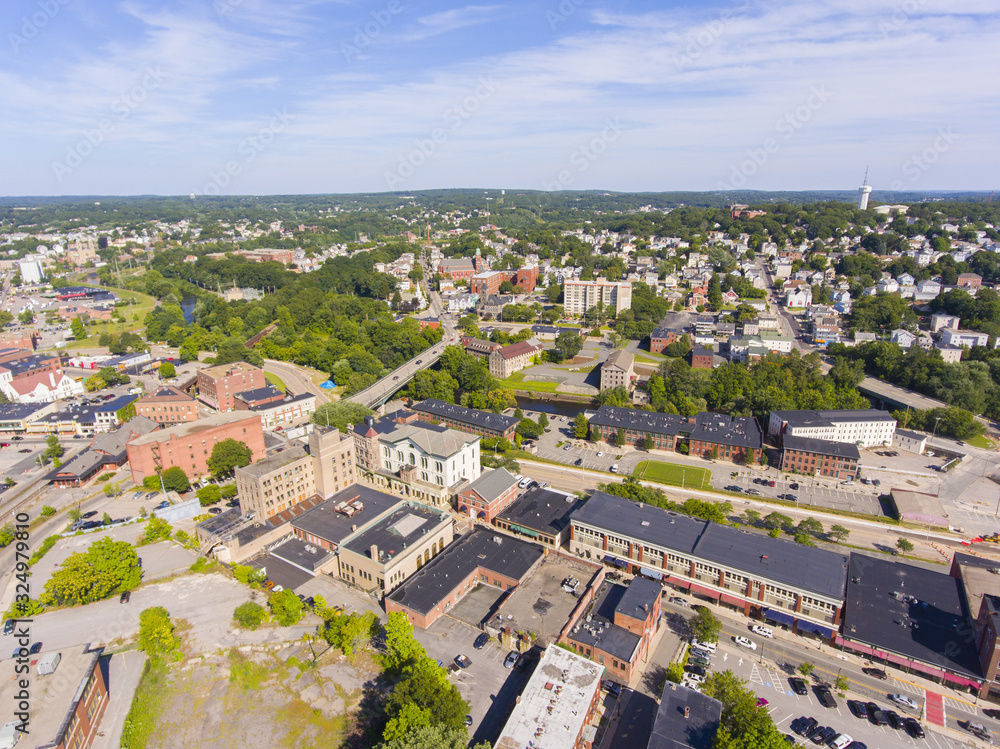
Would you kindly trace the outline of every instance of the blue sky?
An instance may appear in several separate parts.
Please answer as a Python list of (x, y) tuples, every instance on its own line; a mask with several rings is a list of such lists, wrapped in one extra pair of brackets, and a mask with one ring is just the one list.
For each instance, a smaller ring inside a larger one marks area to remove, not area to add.
[(847, 189), (858, 187), (868, 165), (874, 190), (994, 189), (1000, 146), (1000, 83), (992, 69), (1000, 43), (1000, 10), (994, 0), (857, 0), (678, 2), (550, 0), (457, 4), (424, 0), (201, 0), (197, 1), (9, 0), (4, 5), (0, 81), (4, 151), (0, 195), (326, 193), (465, 187), (640, 190)]

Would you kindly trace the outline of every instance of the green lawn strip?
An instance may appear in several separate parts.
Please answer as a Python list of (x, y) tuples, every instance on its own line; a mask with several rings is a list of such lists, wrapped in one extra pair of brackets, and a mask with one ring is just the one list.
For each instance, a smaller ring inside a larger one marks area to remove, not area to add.
[(134, 695), (130, 709), (123, 726), (121, 740), (121, 749), (145, 749), (152, 737), (160, 715), (169, 697), (169, 688), (166, 683), (167, 667), (162, 661), (154, 665), (148, 660)]
[(632, 476), (645, 480), (686, 488), (700, 489), (711, 488), (711, 470), (701, 467), (647, 460), (639, 463)]
[(532, 392), (538, 392), (555, 393), (557, 387), (562, 383), (550, 382), (524, 381), (524, 373), (520, 372), (513, 375), (508, 379), (500, 381), (500, 387), (513, 390)]
[(996, 448), (996, 444), (991, 440), (983, 435), (977, 435), (977, 436), (967, 440), (965, 440), (966, 444), (978, 448), (991, 450)]
[(286, 392), (286, 387), (282, 379), (274, 373), (265, 371), (265, 379), (283, 393)]

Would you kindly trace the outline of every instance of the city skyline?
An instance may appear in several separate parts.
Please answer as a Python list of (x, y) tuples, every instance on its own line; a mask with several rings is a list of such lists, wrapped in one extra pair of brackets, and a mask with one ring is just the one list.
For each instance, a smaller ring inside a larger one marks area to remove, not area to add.
[(8, 149), (0, 195), (341, 193), (464, 187), (646, 191), (745, 189), (765, 190), (858, 189), (867, 166), (874, 195), (887, 190), (990, 190), (995, 151), (996, 81), (972, 74), (1000, 40), (1000, 10), (981, 0), (968, 1), (960, 14), (939, 2), (755, 2), (618, 4), (580, 0), (455, 5), (394, 0), (365, 5), (307, 1), (289, 5), (243, 0), (158, 5), (140, 2), (76, 4), (68, 0), (17, 1), (9, 11), (0, 88), (9, 107), (4, 126)]

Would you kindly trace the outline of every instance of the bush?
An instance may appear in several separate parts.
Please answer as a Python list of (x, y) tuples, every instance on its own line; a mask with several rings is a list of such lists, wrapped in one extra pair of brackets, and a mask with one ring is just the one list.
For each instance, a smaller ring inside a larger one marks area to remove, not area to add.
[(151, 660), (156, 660), (176, 649), (180, 640), (174, 634), (174, 626), (169, 617), (168, 611), (162, 607), (152, 607), (144, 610), (140, 613), (139, 646)]
[(263, 606), (251, 601), (248, 601), (235, 608), (233, 615), (234, 621), (240, 626), (246, 629), (255, 630), (266, 620), (267, 613)]
[(207, 506), (218, 503), (222, 497), (222, 492), (219, 486), (210, 484), (210, 485), (200, 488), (196, 491), (196, 495), (199, 501), (201, 506)]
[(172, 529), (169, 523), (161, 518), (155, 517), (151, 517), (148, 522), (144, 533), (140, 539), (138, 545), (146, 545), (157, 541), (169, 539), (172, 534)]
[(287, 589), (272, 594), (268, 600), (268, 605), (276, 621), (282, 626), (290, 626), (296, 623), (301, 619), (303, 611), (303, 604), (293, 590)]
[(43, 506), (40, 513), (41, 517), (45, 517), (45, 518), (53, 516), (56, 512), (55, 508), (47, 505)]

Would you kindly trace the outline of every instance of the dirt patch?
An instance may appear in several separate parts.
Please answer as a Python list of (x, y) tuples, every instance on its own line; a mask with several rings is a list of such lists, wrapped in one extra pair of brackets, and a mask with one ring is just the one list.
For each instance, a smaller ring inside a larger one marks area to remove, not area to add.
[(196, 748), (217, 749), (243, 749), (249, 746), (288, 747), (298, 749), (338, 747), (350, 731), (364, 685), (375, 676), (364, 664), (351, 665), (336, 651), (327, 651), (313, 665), (311, 651), (304, 645), (296, 643), (266, 647), (247, 647), (198, 658), (172, 666), (166, 678), (164, 703), (149, 748), (154, 749)]

